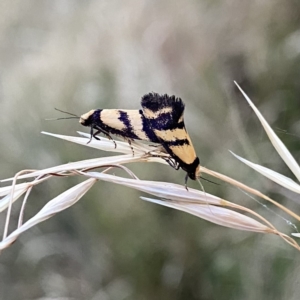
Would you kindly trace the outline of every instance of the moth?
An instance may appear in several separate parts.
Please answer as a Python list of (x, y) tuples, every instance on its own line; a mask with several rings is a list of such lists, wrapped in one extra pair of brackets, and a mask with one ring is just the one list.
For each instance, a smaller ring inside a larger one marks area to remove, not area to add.
[(174, 96), (162, 95), (155, 93), (150, 93), (143, 96), (141, 100), (141, 110), (97, 109), (91, 110), (81, 116), (79, 122), (84, 126), (90, 127), (91, 138), (99, 139), (97, 135), (101, 133), (112, 139), (111, 134), (120, 136), (128, 140), (129, 145), (131, 141), (136, 139), (156, 143), (160, 143), (169, 155), (171, 156), (172, 160), (167, 160), (170, 165), (177, 170), (181, 168), (186, 172), (185, 181), (186, 186), (188, 177), (195, 181), (200, 175), (200, 161), (196, 153), (189, 135), (185, 127), (184, 120), (184, 110), (185, 106), (182, 100)]

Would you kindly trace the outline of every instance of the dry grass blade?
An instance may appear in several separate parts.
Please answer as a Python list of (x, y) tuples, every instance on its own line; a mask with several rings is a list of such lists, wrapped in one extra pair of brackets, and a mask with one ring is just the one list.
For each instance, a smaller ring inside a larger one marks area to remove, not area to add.
[[(149, 198), (142, 198), (142, 199), (153, 202), (187, 212), (188, 213), (201, 217), (211, 222), (224, 226), (237, 229), (257, 232), (270, 233), (278, 235), (288, 243), (298, 250), (300, 250), (299, 246), (293, 239), (277, 230), (272, 224), (255, 212), (245, 207), (235, 204), (212, 195), (191, 189), (188, 191), (182, 186), (164, 182), (158, 182), (141, 180), (131, 179), (95, 172), (78, 172), (82, 175), (127, 186), (162, 198), (162, 200), (157, 200)], [(263, 221), (266, 225), (263, 224), (254, 219), (223, 207), (235, 208), (251, 214)]]
[[(143, 142), (138, 140), (132, 140), (130, 145), (126, 140), (125, 142), (119, 141), (114, 141), (117, 142), (117, 148), (113, 148), (115, 149), (114, 152), (120, 146), (118, 145), (123, 145), (123, 149), (124, 149), (123, 153), (132, 153), (132, 149), (141, 152), (161, 151), (163, 149), (161, 145), (152, 142), (148, 143), (144, 141)], [(85, 142), (86, 141), (90, 139), (90, 134), (78, 131), (77, 132), (78, 134), (86, 138)], [(95, 140), (94, 141), (98, 142), (98, 144), (96, 147), (97, 149), (105, 151), (110, 151), (111, 153), (111, 150), (107, 150), (105, 149), (101, 146), (99, 144), (99, 141)], [(112, 140), (106, 139), (108, 138), (101, 137), (101, 143), (102, 141), (106, 141), (112, 144)], [(117, 151), (120, 152), (122, 151)]]
[(201, 218), (216, 224), (223, 226), (240, 230), (244, 230), (249, 231), (265, 233), (276, 233), (276, 231), (271, 229), (252, 218), (226, 208), (210, 205), (190, 203), (186, 203), (185, 201), (179, 202), (164, 201), (145, 197), (141, 197), (141, 199), (154, 203), (175, 209), (183, 211)]
[(88, 172), (86, 173), (81, 173), (82, 175), (87, 176), (94, 178), (119, 184), (129, 187), (158, 196), (159, 197), (181, 201), (186, 201), (191, 202), (196, 201), (197, 203), (201, 202), (203, 204), (223, 205), (223, 206), (227, 205), (227, 201), (224, 200), (217, 197), (191, 188), (187, 191), (185, 187), (181, 185), (166, 182), (162, 182), (141, 180), (137, 180), (96, 172)]
[[(11, 191), (11, 186), (7, 186), (5, 187), (1, 187), (0, 190), (0, 197), (2, 197), (8, 195)], [(21, 183), (23, 184), (19, 184), (15, 186), (15, 191), (22, 190), (28, 186), (28, 184), (26, 183)], [(1, 200), (0, 202), (1, 204)]]
[(3, 240), (0, 244), (0, 251), (10, 246), (17, 238), (20, 234), (37, 224), (41, 222), (46, 220), (52, 216), (69, 207), (76, 203), (94, 184), (97, 180), (93, 179), (89, 179), (73, 187), (66, 191), (47, 203), (35, 216), (30, 219), (20, 227), (14, 231)]
[(255, 232), (266, 233), (270, 233), (278, 235), (286, 242), (295, 248), (300, 251), (299, 245), (290, 237), (282, 233), (275, 229), (272, 225), (259, 215), (248, 209), (244, 208), (245, 211), (252, 213), (270, 225), (270, 227), (264, 225), (254, 219), (231, 210), (221, 207), (214, 206), (210, 205), (202, 205), (188, 204), (184, 202), (179, 203), (171, 201), (160, 200), (144, 197), (140, 197), (144, 200), (147, 201), (172, 208), (183, 211), (219, 225), (241, 230), (251, 231)]
[[(11, 204), (15, 201), (31, 187), (35, 185), (37, 185), (44, 181), (48, 179), (50, 177), (42, 177), (44, 178), (36, 179), (32, 182), (17, 184), (0, 188), (0, 197), (4, 196), (0, 201), (0, 213), (4, 210)], [(14, 177), (16, 180), (20, 178)]]
[[(0, 200), (0, 212), (4, 211), (9, 205), (11, 203), (15, 202), (17, 200), (26, 192), (27, 188), (26, 186), (25, 186), (20, 189), (14, 191), (13, 195), (12, 197), (10, 193), (8, 194)], [(11, 186), (10, 189), (11, 191)]]
[[(165, 182), (139, 180), (128, 168), (123, 165), (132, 162), (157, 162), (166, 164), (166, 159), (170, 157), (160, 147), (134, 142), (131, 149), (127, 142), (115, 141), (117, 145), (116, 150), (111, 140), (103, 138), (99, 141), (93, 140), (88, 144), (89, 134), (80, 133), (84, 138), (47, 134), (49, 135), (87, 146), (107, 151), (122, 152), (126, 154), (92, 159), (60, 165), (42, 170), (27, 170), (27, 174), (23, 175), (26, 171), (19, 172), (15, 177), (8, 180), (13, 180), (12, 187), (0, 188), (0, 195), (5, 196), (0, 202), (0, 208), (4, 209), (8, 206), (7, 220), (4, 233), (4, 239), (0, 244), (0, 249), (6, 248), (17, 238), (19, 234), (74, 204), (86, 193), (97, 180), (101, 180), (123, 185), (142, 191), (160, 198), (156, 199), (142, 197), (142, 199), (189, 213), (214, 223), (224, 226), (237, 229), (258, 232), (277, 234), (294, 247), (299, 250), (298, 244), (291, 238), (280, 232), (265, 219), (253, 211), (247, 208), (222, 199), (210, 194), (193, 189), (186, 190), (184, 186)], [(74, 176), (82, 175), (90, 179), (68, 190), (51, 201), (32, 218), (22, 225), (22, 218), (27, 197), (33, 186), (53, 176)], [(19, 217), (19, 228), (6, 237), (12, 203), (25, 192), (27, 192)], [(270, 201), (286, 211), (290, 212), (268, 197), (226, 176), (201, 167), (201, 171), (211, 175)], [(115, 167), (124, 169), (132, 178), (118, 177), (105, 173), (110, 169)], [(32, 182), (15, 185), (16, 180), (36, 177)], [(106, 168), (102, 173), (92, 171), (97, 168)], [(240, 212), (251, 214), (251, 216), (246, 216)], [(134, 151), (133, 156), (132, 147)]]
[(205, 173), (215, 177), (221, 180), (239, 188), (245, 191), (262, 198), (270, 202), (281, 209), (285, 212), (293, 217), (299, 221), (300, 221), (300, 216), (296, 214), (282, 205), (255, 189), (251, 188), (248, 186), (240, 182), (220, 173), (210, 170), (204, 167), (200, 168), (204, 174)]
[(283, 143), (278, 137), (267, 122), (259, 111), (255, 106), (250, 99), (237, 83), (235, 82), (236, 85), (239, 89), (245, 98), (256, 114), (265, 130), (271, 142), (278, 153), (285, 162), (287, 165), (297, 178), (299, 182), (300, 180), (300, 168), (297, 162)]
[[(270, 233), (278, 233), (271, 224), (254, 212), (244, 207), (230, 202), (207, 193), (192, 189), (186, 190), (185, 187), (174, 184), (164, 182), (160, 182), (141, 180), (131, 179), (95, 172), (89, 172), (80, 174), (102, 180), (123, 185), (129, 187), (157, 196), (165, 200), (161, 203), (168, 203), (172, 202), (172, 205), (180, 205), (186, 209), (186, 212), (191, 209), (196, 207), (205, 209), (214, 206), (219, 206), (228, 207), (245, 211), (251, 213), (265, 222), (268, 226), (263, 225), (254, 220), (255, 224), (260, 224), (256, 231), (262, 231)], [(212, 210), (211, 212), (209, 221), (220, 224), (219, 216), (218, 218), (218, 222), (215, 222), (216, 218)], [(248, 226), (252, 228), (253, 223)], [(225, 220), (223, 226), (227, 226), (225, 225)], [(246, 221), (242, 221), (242, 223)]]
[(230, 151), (235, 157), (244, 163), (263, 175), (271, 180), (288, 189), (296, 193), (300, 193), (300, 185), (291, 179), (279, 173), (267, 168), (257, 164), (251, 162), (237, 155)]
[[(128, 154), (126, 155), (112, 156), (92, 159), (75, 162), (69, 163), (36, 171), (23, 175), (19, 176), (18, 179), (23, 179), (35, 177), (44, 175), (53, 174), (57, 174), (61, 173), (61, 175), (67, 174), (68, 171), (93, 168), (100, 167), (103, 165), (114, 164), (123, 164), (132, 162), (145, 161), (150, 160), (150, 158), (138, 156), (132, 156), (132, 154)], [(9, 178), (1, 181), (1, 182), (5, 182), (13, 180), (13, 178)]]
[[(45, 134), (77, 143), (81, 144), (85, 146), (90, 146), (105, 151), (110, 151), (128, 153), (126, 154), (92, 159), (69, 163), (32, 172), (24, 175), (18, 176), (18, 179), (23, 179), (35, 177), (53, 173), (58, 174), (62, 171), (62, 176), (68, 171), (100, 167), (103, 165), (108, 165), (125, 164), (135, 162), (157, 162), (167, 164), (163, 158), (169, 157), (168, 153), (163, 152), (161, 146), (144, 145), (138, 142), (132, 142), (133, 151), (127, 142), (115, 141), (117, 146), (118, 147), (112, 149), (112, 141), (105, 138), (101, 138), (101, 141), (93, 140), (87, 145), (89, 138), (82, 138), (52, 134), (44, 132)], [(13, 178), (9, 178), (1, 181), (0, 182), (5, 182), (13, 180)]]
[[(104, 151), (115, 152), (121, 153), (135, 155), (133, 156), (145, 155), (145, 153), (153, 152), (157, 152), (161, 155), (168, 155), (161, 153), (162, 149), (161, 145), (153, 143), (149, 144), (140, 142), (136, 140), (131, 141), (131, 145), (126, 140), (125, 142), (116, 140), (113, 141), (102, 136), (100, 141), (95, 139), (90, 140), (90, 135), (82, 132), (78, 132), (79, 135), (83, 136), (83, 138), (79, 137), (69, 136), (54, 134), (46, 132), (42, 132), (43, 134), (65, 140), (85, 146), (93, 148)], [(114, 146), (116, 142), (117, 147)]]
[[(90, 136), (79, 132), (83, 137), (66, 136), (64, 135), (54, 134), (46, 132), (42, 132), (43, 134), (51, 136), (57, 138), (66, 140), (75, 143), (88, 147), (94, 148), (100, 150), (128, 154), (132, 154), (132, 150), (128, 142), (125, 142), (117, 141), (118, 143), (116, 149), (114, 142), (104, 137), (101, 137), (101, 141), (99, 144), (99, 140), (93, 139), (88, 143)], [(134, 151), (138, 154), (142, 151), (132, 143), (132, 147)]]

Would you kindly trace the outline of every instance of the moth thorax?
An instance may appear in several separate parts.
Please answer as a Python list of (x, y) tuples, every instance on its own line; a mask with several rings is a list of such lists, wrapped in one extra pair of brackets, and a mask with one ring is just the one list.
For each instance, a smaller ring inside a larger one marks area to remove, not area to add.
[(90, 126), (93, 122), (92, 117), (93, 119), (93, 115), (95, 111), (96, 110), (92, 110), (82, 115), (81, 116), (79, 120), (79, 123), (83, 125), (84, 126)]

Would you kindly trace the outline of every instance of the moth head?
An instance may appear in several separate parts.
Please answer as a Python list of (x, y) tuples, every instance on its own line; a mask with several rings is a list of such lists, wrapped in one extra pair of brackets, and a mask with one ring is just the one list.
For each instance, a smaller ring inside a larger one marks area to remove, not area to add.
[(84, 126), (91, 126), (94, 122), (94, 114), (95, 110), (90, 110), (90, 111), (82, 115), (81, 116), (79, 120), (79, 123), (83, 125)]
[(196, 168), (194, 172), (189, 172), (188, 175), (192, 180), (195, 180), (200, 177), (200, 163)]

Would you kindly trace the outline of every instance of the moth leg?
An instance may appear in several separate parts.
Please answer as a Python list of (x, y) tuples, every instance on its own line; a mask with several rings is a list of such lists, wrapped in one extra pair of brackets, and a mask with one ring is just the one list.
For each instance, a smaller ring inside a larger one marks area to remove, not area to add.
[(101, 130), (97, 130), (92, 136), (93, 137), (97, 140), (100, 140), (100, 138), (96, 136), (100, 133), (101, 133)]
[(185, 187), (188, 192), (187, 182), (188, 180), (188, 172), (185, 177)]
[(110, 135), (110, 134), (99, 127), (95, 127), (96, 130), (97, 128), (97, 131), (93, 136), (95, 139), (100, 140), (100, 138), (97, 138), (96, 135), (100, 133), (102, 133), (110, 140), (112, 140), (115, 146), (115, 150), (117, 146), (117, 145), (113, 138)]
[(180, 168), (179, 163), (176, 162), (173, 158), (167, 157), (162, 157), (158, 155), (156, 156), (159, 157), (165, 160), (170, 166), (176, 170), (178, 170)]
[(109, 138), (107, 139), (112, 140), (115, 146), (114, 148), (116, 149), (117, 147), (117, 145), (114, 139), (107, 133), (102, 132)]
[(165, 161), (172, 167), (176, 170), (178, 170), (180, 168), (179, 163), (178, 163), (172, 158), (165, 158)]
[(179, 163), (177, 163), (174, 159), (175, 164), (174, 168), (176, 169), (174, 170), (179, 170), (180, 166)]
[[(180, 168), (179, 163), (174, 160), (175, 159), (168, 157), (170, 158), (165, 157), (167, 158), (164, 158), (158, 155), (157, 157), (163, 158), (170, 166), (176, 170), (178, 170)], [(188, 180), (188, 173), (186, 173), (185, 180), (185, 187), (188, 192), (187, 182)]]
[(134, 155), (134, 151), (132, 146), (131, 143), (131, 141), (133, 140), (129, 139), (127, 141), (132, 151), (133, 157)]
[(117, 147), (117, 145), (114, 139), (107, 133), (103, 131), (102, 130), (103, 134), (104, 134), (109, 138), (107, 139), (112, 140), (115, 146), (114, 148), (116, 149)]
[(176, 162), (173, 158), (169, 157), (163, 157), (159, 155), (154, 155), (152, 154), (153, 157), (158, 157), (166, 161), (170, 166), (176, 170), (178, 170), (180, 168), (179, 163)]
[(93, 137), (98, 140), (99, 140), (101, 139), (95, 136), (95, 135), (99, 133), (99, 131), (98, 131), (95, 133), (93, 133), (93, 129), (94, 129), (91, 125), (90, 132), (90, 138), (88, 142), (86, 143), (89, 144), (90, 143)]
[(165, 158), (165, 160), (172, 168), (176, 169), (177, 165), (176, 167), (176, 162), (170, 158)]

